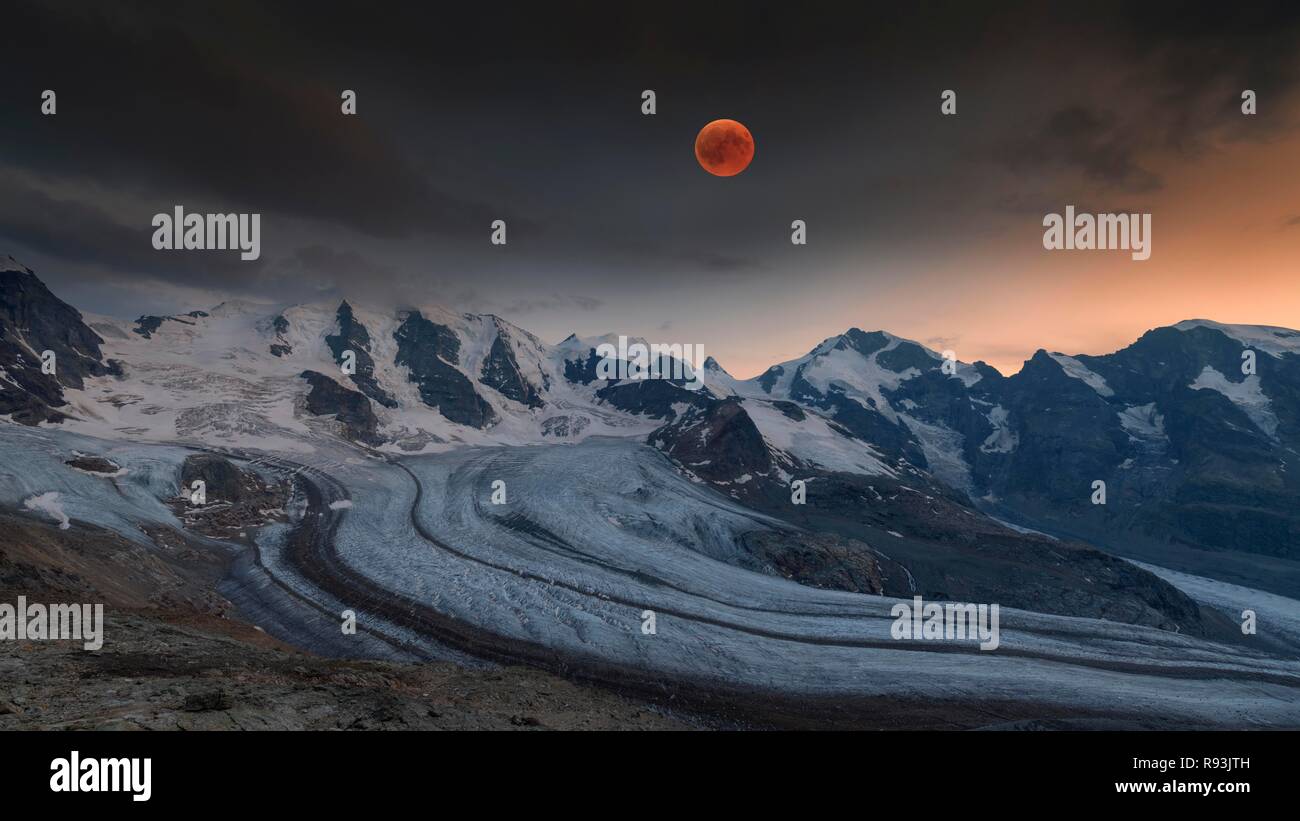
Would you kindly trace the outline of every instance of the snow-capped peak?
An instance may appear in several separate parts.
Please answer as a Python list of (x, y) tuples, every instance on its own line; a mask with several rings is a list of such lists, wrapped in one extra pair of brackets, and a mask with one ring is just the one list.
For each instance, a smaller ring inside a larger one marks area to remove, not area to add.
[(559, 343), (556, 347), (567, 352), (578, 353), (585, 353), (604, 344), (612, 345), (617, 349), (622, 339), (627, 347), (634, 344), (650, 345), (645, 339), (612, 332), (594, 336), (580, 337), (576, 334), (572, 334)]
[(262, 303), (236, 298), (224, 301), (210, 309), (207, 313), (213, 317), (224, 318), (251, 314), (260, 315), (276, 312), (278, 306), (271, 303)]
[(29, 274), (33, 273), (30, 269), (20, 263), (11, 255), (6, 255), (5, 259), (0, 260), (0, 272), (6, 272), (10, 271)]
[(1183, 332), (1199, 326), (1216, 330), (1248, 347), (1258, 349), (1280, 359), (1285, 354), (1300, 355), (1300, 332), (1283, 327), (1262, 325), (1234, 324), (1227, 324), (1204, 319), (1192, 319), (1179, 322), (1172, 327)]

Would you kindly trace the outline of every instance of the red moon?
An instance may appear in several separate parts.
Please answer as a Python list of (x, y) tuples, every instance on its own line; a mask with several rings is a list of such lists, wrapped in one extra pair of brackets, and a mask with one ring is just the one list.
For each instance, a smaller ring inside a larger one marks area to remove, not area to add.
[(736, 175), (745, 170), (753, 159), (755, 147), (751, 133), (743, 124), (731, 119), (720, 119), (708, 123), (699, 133), (695, 142), (695, 154), (700, 165), (711, 174), (727, 177)]

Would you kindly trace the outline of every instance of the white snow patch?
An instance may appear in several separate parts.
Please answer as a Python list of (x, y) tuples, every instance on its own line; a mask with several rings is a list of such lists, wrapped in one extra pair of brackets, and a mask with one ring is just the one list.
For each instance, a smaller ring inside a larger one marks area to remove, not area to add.
[(1090, 370), (1081, 362), (1073, 357), (1058, 353), (1049, 353), (1048, 355), (1061, 365), (1068, 376), (1081, 380), (1101, 396), (1108, 397), (1114, 394), (1103, 377)]
[(802, 462), (819, 466), (827, 470), (876, 475), (896, 475), (879, 453), (867, 444), (857, 439), (846, 436), (831, 428), (824, 418), (809, 409), (804, 409), (805, 419), (801, 421), (792, 420), (769, 402), (761, 400), (746, 400), (744, 404), (745, 411), (771, 447), (790, 455)]
[(1225, 324), (1203, 319), (1194, 319), (1177, 323), (1173, 328), (1183, 331), (1196, 327), (1205, 327), (1217, 330), (1247, 347), (1261, 350), (1276, 358), (1280, 358), (1285, 354), (1300, 355), (1300, 331), (1275, 326), (1257, 325)]
[(1240, 622), (1242, 611), (1248, 609), (1256, 612), (1260, 630), (1266, 630), (1300, 648), (1300, 601), (1291, 598), (1133, 560), (1128, 561), (1162, 578), (1198, 602), (1221, 611)]
[(1165, 437), (1164, 422), (1164, 416), (1157, 411), (1155, 402), (1142, 405), (1130, 406), (1117, 413), (1122, 427), (1132, 436), (1139, 438)]
[[(850, 349), (832, 349), (809, 360), (802, 370), (802, 377), (823, 394), (829, 394), (833, 386), (843, 389), (846, 395), (865, 407), (877, 410), (893, 421), (896, 416), (881, 389), (896, 390), (901, 383), (920, 375), (920, 370), (910, 367), (898, 373), (883, 367), (876, 362), (880, 350), (865, 358), (856, 350)], [(901, 340), (894, 338), (881, 351), (893, 350)]]
[(944, 426), (931, 424), (909, 417), (906, 423), (918, 440), (928, 463), (930, 472), (937, 478), (958, 489), (968, 492), (973, 491), (974, 485), (969, 467), (963, 455), (964, 439), (962, 434)]
[(993, 425), (994, 429), (979, 447), (982, 452), (991, 453), (995, 452), (1008, 453), (1014, 451), (1019, 444), (1018, 435), (1015, 431), (1011, 430), (1008, 423), (1009, 411), (998, 404), (992, 408), (987, 415), (988, 422)]
[(6, 255), (5, 259), (0, 259), (0, 272), (7, 272), (32, 273), (29, 269), (19, 263), (10, 255)]
[(50, 491), (42, 494), (30, 497), (24, 500), (23, 504), (26, 509), (46, 513), (59, 522), (59, 528), (66, 531), (70, 526), (70, 519), (64, 512), (59, 502), (59, 493), (55, 491)]
[(1198, 390), (1207, 389), (1216, 391), (1225, 396), (1242, 410), (1259, 429), (1271, 437), (1275, 436), (1278, 425), (1278, 421), (1270, 406), (1269, 398), (1263, 393), (1259, 376), (1254, 374), (1245, 377), (1243, 381), (1238, 383), (1229, 381), (1224, 375), (1208, 364), (1189, 387)]

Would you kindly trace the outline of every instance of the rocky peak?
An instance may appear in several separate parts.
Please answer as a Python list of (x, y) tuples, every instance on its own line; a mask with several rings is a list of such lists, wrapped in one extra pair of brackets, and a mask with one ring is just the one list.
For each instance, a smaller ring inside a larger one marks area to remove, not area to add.
[(538, 390), (522, 373), (511, 342), (511, 338), (500, 321), (494, 319), (497, 333), (488, 354), (484, 359), (479, 381), (495, 389), (508, 398), (532, 408), (539, 408), (545, 405)]
[[(12, 263), (8, 269), (0, 272), (0, 375), (0, 414), (12, 414), (14, 419), (30, 424), (61, 420), (65, 415), (51, 409), (65, 405), (63, 387), (82, 389), (86, 378), (120, 372), (115, 364), (103, 362), (101, 349), (102, 339), (84, 323), (80, 313), (56, 297), (31, 270)], [(42, 354), (51, 350), (55, 356), (55, 374), (42, 374)]]
[(355, 317), (352, 307), (345, 299), (340, 305), (336, 314), (339, 332), (324, 338), (337, 363), (344, 362), (344, 352), (350, 350), (355, 356), (355, 371), (350, 378), (364, 394), (385, 407), (396, 408), (398, 404), (379, 384), (374, 375), (375, 365), (370, 353), (371, 337), (366, 327)]
[(436, 409), (449, 421), (484, 429), (497, 420), (490, 404), (477, 393), (468, 377), (450, 363), (458, 362), (460, 342), (454, 331), (447, 327), (426, 319), (419, 311), (410, 311), (394, 334), (398, 347), (395, 364), (409, 368), (409, 380), (416, 385), (421, 399), (425, 404)]

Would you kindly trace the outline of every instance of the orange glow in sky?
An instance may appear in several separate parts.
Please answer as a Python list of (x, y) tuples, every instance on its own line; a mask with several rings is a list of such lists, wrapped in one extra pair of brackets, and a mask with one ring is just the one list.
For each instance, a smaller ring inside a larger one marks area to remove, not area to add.
[(1039, 347), (1071, 354), (1104, 354), (1128, 345), (1147, 330), (1191, 318), (1300, 328), (1300, 139), (1292, 136), (1269, 143), (1229, 144), (1197, 157), (1170, 159), (1160, 165), (1167, 184), (1152, 194), (1113, 197), (1122, 209), (1152, 212), (1152, 255), (1148, 261), (1134, 261), (1126, 251), (1047, 251), (1042, 248), (1041, 218), (1029, 213), (1000, 216), (1000, 230), (981, 247), (965, 249), (891, 287), (875, 287), (868, 271), (861, 275), (859, 287), (846, 287), (829, 311), (824, 292), (802, 306), (792, 292), (787, 310), (796, 319), (739, 347), (720, 337), (717, 358), (737, 377), (755, 376), (772, 364), (802, 355), (824, 338), (852, 326), (886, 330), (937, 350), (952, 349), (962, 361), (984, 360), (1006, 374), (1015, 372)]

